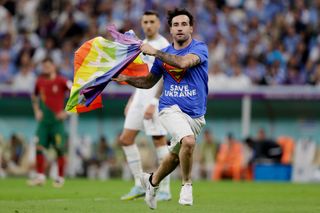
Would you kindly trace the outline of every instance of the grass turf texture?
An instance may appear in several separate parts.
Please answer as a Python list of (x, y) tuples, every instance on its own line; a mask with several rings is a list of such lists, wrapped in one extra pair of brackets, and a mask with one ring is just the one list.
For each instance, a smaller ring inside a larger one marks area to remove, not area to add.
[[(263, 212), (320, 212), (320, 184), (314, 184), (269, 183), (245, 183), (221, 182), (217, 183), (202, 181), (197, 181), (193, 182), (194, 206), (182, 206), (178, 204), (179, 193), (180, 189), (180, 182), (176, 181), (172, 181), (171, 188), (173, 196), (173, 200), (166, 202), (158, 202), (158, 208), (154, 211), (167, 213), (176, 212), (191, 213), (210, 212), (222, 213), (227, 212), (236, 213)], [(0, 179), (0, 213), (25, 213), (70, 212), (84, 212), (88, 213), (93, 212), (121, 213), (152, 212), (145, 204), (143, 199), (139, 199), (132, 201), (120, 201), (120, 197), (128, 191), (133, 183), (119, 180), (101, 181), (93, 181), (82, 179), (67, 180), (65, 186), (59, 189), (53, 188), (49, 180), (44, 187), (30, 187), (26, 185), (26, 179)]]

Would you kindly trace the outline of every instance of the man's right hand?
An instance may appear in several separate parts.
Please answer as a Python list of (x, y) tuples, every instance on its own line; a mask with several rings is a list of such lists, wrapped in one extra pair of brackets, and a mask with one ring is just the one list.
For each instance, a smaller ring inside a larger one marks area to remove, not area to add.
[(129, 78), (127, 76), (123, 75), (119, 74), (121, 75), (119, 75), (115, 78), (111, 78), (112, 81), (119, 82), (124, 82)]
[(35, 118), (37, 121), (41, 121), (43, 117), (43, 112), (41, 110), (37, 110), (36, 112), (35, 110)]

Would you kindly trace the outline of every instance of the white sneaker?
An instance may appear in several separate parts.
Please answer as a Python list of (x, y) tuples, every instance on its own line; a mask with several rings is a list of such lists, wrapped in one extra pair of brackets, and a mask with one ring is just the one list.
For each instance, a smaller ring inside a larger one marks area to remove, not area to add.
[(159, 186), (153, 187), (150, 182), (149, 179), (151, 175), (146, 173), (143, 173), (140, 178), (141, 183), (143, 188), (144, 188), (146, 192), (145, 197), (145, 201), (150, 208), (152, 209), (156, 209), (157, 207), (157, 202), (156, 195), (157, 191), (159, 188)]
[(187, 183), (183, 185), (181, 189), (180, 195), (179, 204), (184, 205), (191, 205), (189, 206), (193, 205), (193, 200), (192, 189), (192, 185), (191, 183)]
[(62, 188), (64, 186), (65, 180), (63, 177), (59, 177), (53, 181), (52, 186), (56, 188)]
[(133, 187), (132, 187), (129, 193), (122, 196), (121, 199), (122, 200), (133, 200), (137, 198), (145, 196), (145, 190), (140, 186), (135, 186)]
[(157, 201), (170, 201), (172, 197), (171, 194), (172, 193), (167, 192), (159, 191), (156, 196)]
[(46, 183), (46, 179), (45, 175), (41, 174), (38, 174), (35, 178), (28, 180), (27, 183), (29, 186), (42, 186)]

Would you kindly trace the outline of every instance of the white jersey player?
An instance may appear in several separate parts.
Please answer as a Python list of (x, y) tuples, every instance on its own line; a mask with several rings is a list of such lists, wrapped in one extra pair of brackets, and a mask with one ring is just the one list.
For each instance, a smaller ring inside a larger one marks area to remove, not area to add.
[[(120, 142), (123, 148), (130, 170), (135, 178), (135, 186), (131, 189), (129, 193), (121, 197), (121, 200), (132, 200), (144, 196), (145, 192), (140, 183), (140, 177), (142, 173), (142, 165), (139, 151), (134, 141), (139, 131), (143, 130), (148, 135), (152, 136), (153, 141), (156, 148), (157, 156), (159, 163), (161, 162), (164, 157), (168, 154), (167, 142), (165, 137), (166, 131), (162, 126), (158, 118), (158, 98), (156, 97), (162, 87), (162, 81), (159, 81), (155, 86), (149, 89), (137, 89), (128, 102), (125, 111), (126, 119), (125, 117), (124, 129), (120, 137)], [(162, 49), (168, 46), (169, 42), (164, 37), (159, 34), (160, 22), (158, 14), (154, 11), (146, 11), (142, 17), (141, 22), (142, 28), (146, 37), (144, 41), (158, 49)], [(157, 198), (159, 200), (171, 200), (170, 186), (169, 181), (170, 177), (169, 176), (162, 182)], [(142, 60), (147, 63), (150, 71), (155, 59), (153, 56), (141, 55)]]

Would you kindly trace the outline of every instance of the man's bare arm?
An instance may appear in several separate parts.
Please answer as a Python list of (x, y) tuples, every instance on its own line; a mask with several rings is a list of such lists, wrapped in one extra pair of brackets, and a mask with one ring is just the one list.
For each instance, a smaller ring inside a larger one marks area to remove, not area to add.
[(39, 110), (39, 99), (37, 95), (33, 94), (31, 94), (31, 98), (33, 110), (35, 111)]
[(163, 87), (163, 78), (160, 79), (161, 82), (160, 82), (156, 93), (155, 96), (156, 99), (159, 99), (162, 93)]
[(37, 95), (33, 94), (31, 96), (32, 105), (35, 117), (37, 121), (40, 121), (42, 119), (43, 115), (41, 110), (39, 106), (39, 97)]
[(147, 89), (151, 88), (158, 82), (161, 77), (162, 76), (158, 76), (151, 73), (150, 72), (147, 76), (139, 77), (133, 77), (122, 75), (120, 75), (116, 78), (111, 79), (114, 81), (121, 82), (127, 82), (128, 84), (138, 88)]
[(200, 59), (197, 55), (191, 54), (186, 55), (184, 56), (180, 56), (166, 53), (159, 50), (156, 51), (155, 57), (159, 58), (162, 61), (172, 66), (183, 69), (189, 68), (194, 66), (200, 63)]
[(150, 44), (146, 43), (140, 46), (141, 51), (146, 54), (157, 57), (158, 58), (162, 61), (172, 66), (183, 69), (189, 68), (195, 66), (200, 63), (200, 57), (194, 54), (188, 54), (184, 56), (180, 56), (167, 53), (163, 52), (152, 47)]

